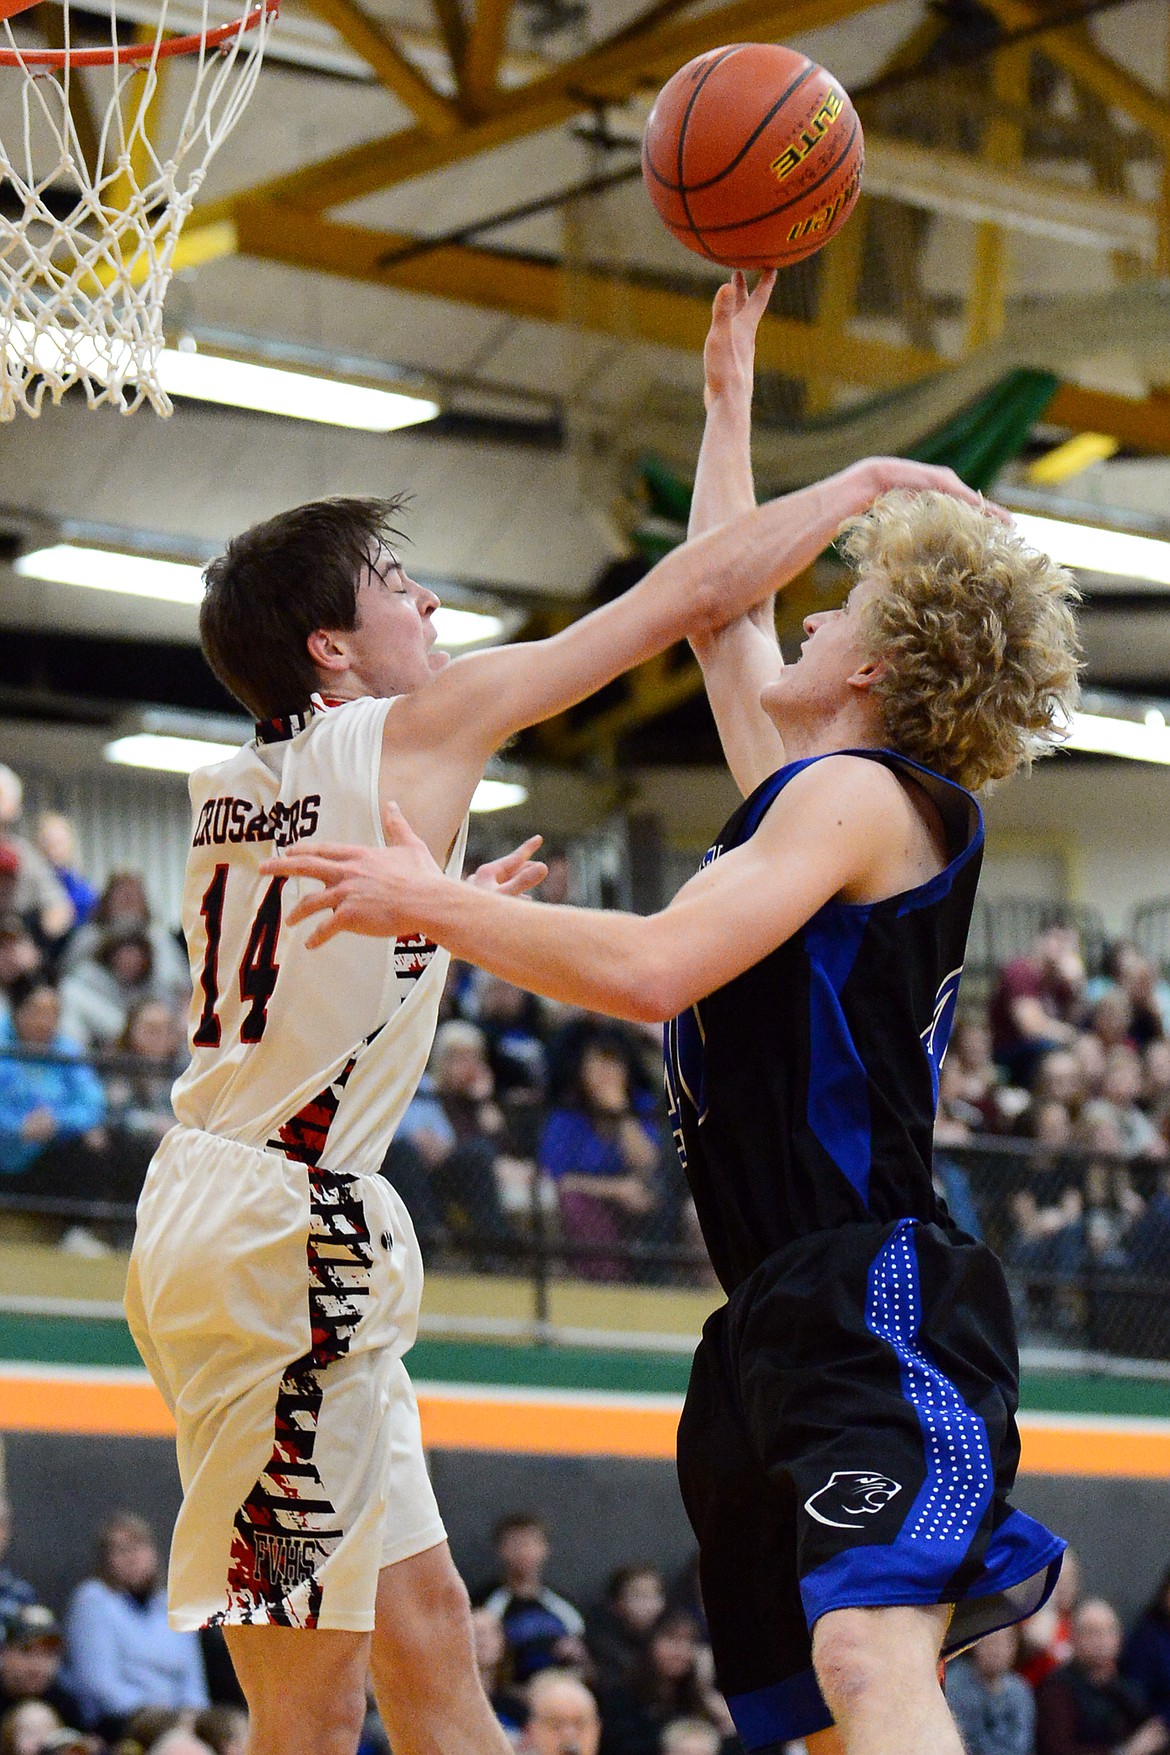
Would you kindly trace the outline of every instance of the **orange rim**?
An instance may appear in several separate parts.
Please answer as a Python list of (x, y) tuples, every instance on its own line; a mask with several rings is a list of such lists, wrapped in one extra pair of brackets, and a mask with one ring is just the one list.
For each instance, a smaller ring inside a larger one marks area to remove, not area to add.
[[(254, 28), (267, 16), (276, 16), (280, 0), (260, 0), (259, 4), (242, 17), (204, 33), (197, 32), (156, 42), (105, 48), (22, 50), (0, 49), (0, 66), (50, 69), (77, 66), (135, 65), (216, 48)], [(34, 4), (37, 0), (0, 0), (0, 21), (18, 15)]]

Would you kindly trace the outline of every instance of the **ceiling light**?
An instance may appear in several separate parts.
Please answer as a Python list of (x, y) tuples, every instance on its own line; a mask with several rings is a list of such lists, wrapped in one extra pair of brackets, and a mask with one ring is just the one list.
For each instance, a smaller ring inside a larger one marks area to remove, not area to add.
[(458, 647), (497, 638), (504, 632), (504, 620), (496, 615), (464, 609), (441, 606), (434, 611), (432, 619), (437, 633), (437, 642), (440, 647)]
[(1033, 547), (1047, 554), (1055, 561), (1078, 569), (1170, 585), (1170, 542), (1151, 537), (1023, 513), (1013, 513), (1013, 523), (1018, 534)]
[(527, 787), (519, 782), (485, 778), (476, 787), (470, 807), (472, 813), (484, 813), (513, 808), (525, 802), (528, 796)]
[(168, 602), (197, 605), (203, 598), (202, 568), (197, 565), (63, 542), (16, 558), (13, 569), (20, 575), (50, 582), (155, 598)]
[(440, 412), (439, 403), (420, 396), (212, 354), (167, 348), (160, 353), (158, 380), (168, 394), (360, 430), (389, 432), (434, 419)]
[[(14, 570), (20, 575), (49, 582), (148, 597), (179, 604), (200, 605), (204, 594), (203, 568), (197, 564), (172, 561), (151, 556), (66, 542), (25, 554), (14, 561)], [(457, 648), (497, 639), (505, 630), (504, 618), (487, 612), (442, 606), (433, 613), (438, 643), (440, 647)]]
[(105, 759), (113, 763), (160, 771), (189, 774), (195, 769), (211, 765), (238, 753), (239, 745), (198, 738), (143, 732), (120, 737), (104, 747)]
[(1170, 729), (1163, 723), (1159, 725), (1148, 716), (1144, 722), (1098, 714), (1076, 712), (1071, 715), (1071, 731), (1060, 747), (1159, 764), (1170, 764)]
[[(440, 405), (429, 398), (401, 390), (390, 390), (331, 376), (196, 351), (191, 346), (161, 350), (155, 375), (164, 390), (171, 395), (366, 431), (389, 432), (431, 420), (440, 413)], [(102, 382), (128, 366), (124, 356), (111, 364), (95, 340), (83, 337), (64, 346), (48, 331), (37, 332), (33, 324), (17, 318), (11, 326), (20, 348), (33, 352), (44, 371), (60, 370), (64, 355), (73, 357), (88, 375)]]

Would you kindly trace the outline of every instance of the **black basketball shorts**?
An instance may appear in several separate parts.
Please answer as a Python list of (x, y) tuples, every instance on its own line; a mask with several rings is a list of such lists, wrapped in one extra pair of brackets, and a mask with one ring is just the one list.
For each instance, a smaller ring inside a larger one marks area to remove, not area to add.
[(679, 1431), (679, 1473), (683, 1497), (700, 1545), (700, 1579), (719, 1679), (746, 1751), (769, 1752), (832, 1723), (812, 1670), (812, 1630), (820, 1616), (843, 1607), (953, 1604), (944, 1656), (1036, 1611), (1056, 1583), (1064, 1543), (1007, 1502), (1020, 1455), (1016, 1423), (1018, 1364), (1009, 1296), (998, 1261), (987, 1247), (936, 1226), (904, 1220), (814, 1234), (769, 1257), (708, 1321), (697, 1353)]

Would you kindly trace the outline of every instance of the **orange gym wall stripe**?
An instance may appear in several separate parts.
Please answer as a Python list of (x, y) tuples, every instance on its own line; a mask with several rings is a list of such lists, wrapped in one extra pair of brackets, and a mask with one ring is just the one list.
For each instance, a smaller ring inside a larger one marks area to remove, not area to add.
[[(424, 1440), (429, 1448), (553, 1455), (610, 1455), (672, 1460), (679, 1403), (667, 1397), (613, 1398), (493, 1391), (422, 1384), (418, 1388)], [(0, 1367), (0, 1430), (71, 1433), (80, 1435), (171, 1436), (174, 1426), (162, 1399), (149, 1381), (136, 1374), (6, 1372)], [(1170, 1422), (1094, 1420), (1069, 1416), (1022, 1417), (1022, 1470), (1027, 1473), (1170, 1479)]]

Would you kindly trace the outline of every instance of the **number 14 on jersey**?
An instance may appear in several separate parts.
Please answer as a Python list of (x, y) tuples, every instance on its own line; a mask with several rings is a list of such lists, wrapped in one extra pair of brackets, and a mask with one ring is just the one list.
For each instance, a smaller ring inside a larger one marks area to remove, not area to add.
[[(269, 883), (253, 921), (238, 972), (240, 1003), (250, 1006), (240, 1023), (239, 1038), (243, 1043), (257, 1043), (262, 1039), (268, 1020), (268, 1006), (278, 979), (277, 945), (282, 921), (282, 892), (286, 879), (278, 876)], [(200, 980), (204, 1002), (199, 1024), (192, 1039), (195, 1047), (218, 1047), (221, 1043), (219, 955), (229, 870), (227, 863), (219, 863), (201, 901), (200, 914), (206, 925), (207, 940)]]

